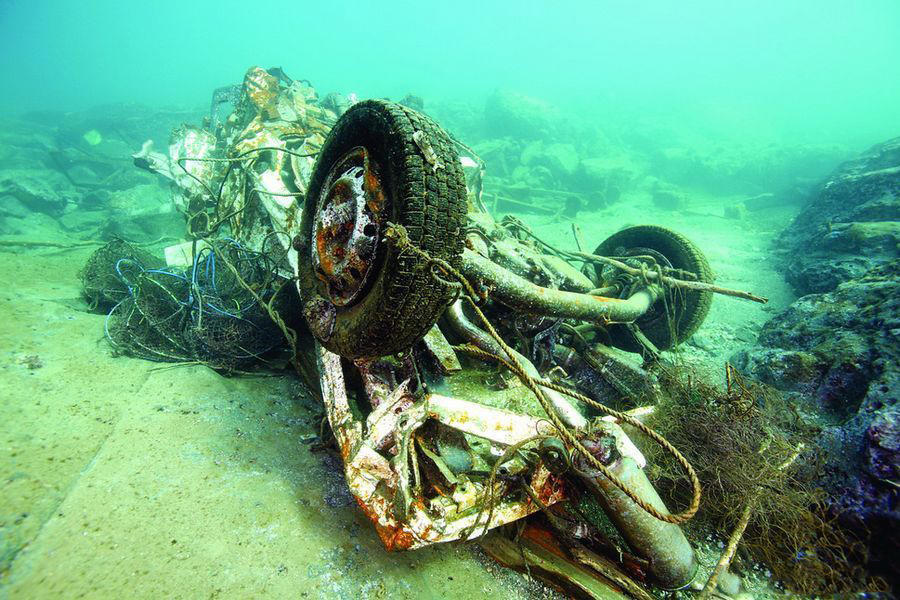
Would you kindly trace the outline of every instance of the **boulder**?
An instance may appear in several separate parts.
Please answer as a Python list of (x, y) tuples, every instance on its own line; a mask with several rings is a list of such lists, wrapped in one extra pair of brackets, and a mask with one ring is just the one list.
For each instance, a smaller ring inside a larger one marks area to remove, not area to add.
[(19, 218), (24, 218), (31, 212), (28, 207), (14, 196), (10, 195), (0, 195), (0, 216)]
[(651, 191), (651, 198), (654, 205), (659, 208), (671, 211), (683, 209), (687, 202), (687, 195), (678, 187), (668, 183), (656, 180), (653, 184)]
[(5, 216), (0, 213), (0, 235), (9, 235), (18, 236), (32, 240), (51, 240), (60, 239), (63, 235), (58, 221), (46, 213), (34, 212), (29, 211), (24, 217)]
[(897, 483), (900, 478), (900, 284), (900, 258), (869, 269), (863, 276), (839, 283), (832, 292), (803, 296), (764, 325), (755, 348), (733, 357), (733, 362), (748, 374), (781, 390), (800, 408), (815, 416), (821, 428), (817, 441), (818, 453), (823, 462), (820, 481), (828, 496), (829, 504), (847, 523), (876, 531), (881, 544), (872, 551), (883, 560), (900, 552), (900, 507), (896, 504)]
[(868, 150), (855, 159), (843, 164), (815, 189), (801, 212), (779, 238), (777, 246), (784, 255), (788, 280), (800, 294), (833, 290), (842, 282), (860, 276), (873, 267), (892, 261), (899, 257), (900, 227), (900, 138), (896, 138)]
[(560, 114), (557, 108), (543, 100), (508, 90), (498, 90), (491, 94), (486, 101), (484, 117), (488, 135), (496, 137), (510, 136), (527, 140), (536, 139), (552, 139), (560, 123)]
[(153, 240), (184, 230), (184, 218), (176, 211), (166, 187), (155, 183), (135, 186), (129, 189), (111, 194), (108, 207), (109, 217), (100, 227), (101, 235), (104, 239), (112, 236), (135, 241)]
[(7, 169), (0, 171), (0, 198), (7, 197), (12, 197), (31, 211), (45, 213), (52, 216), (57, 216), (61, 214), (69, 203), (76, 204), (80, 196), (65, 177), (61, 173), (38, 168), (27, 168), (25, 169)]
[(558, 181), (567, 181), (575, 175), (579, 165), (579, 157), (574, 145), (565, 143), (546, 143), (539, 141), (533, 141), (525, 146), (520, 157), (521, 164), (531, 167), (540, 166), (547, 168)]
[(5, 118), (0, 118), (0, 169), (10, 169), (33, 168), (37, 166), (45, 166), (53, 169), (53, 161), (49, 153), (54, 147), (53, 137), (54, 133), (53, 129), (48, 127), (26, 122), (19, 119)]
[(641, 175), (641, 168), (625, 154), (606, 157), (596, 157), (583, 159), (573, 181), (573, 187), (589, 193), (596, 194), (603, 198), (607, 204), (613, 203), (619, 199), (622, 193), (632, 189)]

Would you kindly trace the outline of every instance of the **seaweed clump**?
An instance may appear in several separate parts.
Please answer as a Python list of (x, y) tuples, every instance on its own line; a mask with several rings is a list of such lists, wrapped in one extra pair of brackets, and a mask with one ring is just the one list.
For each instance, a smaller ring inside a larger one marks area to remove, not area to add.
[[(665, 372), (660, 378), (666, 393), (648, 423), (680, 449), (694, 467), (703, 485), (704, 498), (696, 519), (689, 524), (698, 533), (712, 530), (727, 534), (746, 521), (746, 528), (740, 541), (738, 557), (764, 564), (791, 592), (810, 595), (886, 590), (885, 582), (867, 572), (867, 540), (857, 532), (852, 532), (838, 524), (837, 516), (825, 506), (825, 493), (816, 483), (819, 463), (813, 440), (818, 431), (779, 392), (760, 384), (743, 379), (730, 365), (726, 367), (727, 387), (723, 390), (698, 381), (679, 369)], [(653, 467), (649, 474), (661, 491), (677, 504), (690, 496), (691, 490), (685, 484), (677, 466), (654, 448), (648, 448)]]

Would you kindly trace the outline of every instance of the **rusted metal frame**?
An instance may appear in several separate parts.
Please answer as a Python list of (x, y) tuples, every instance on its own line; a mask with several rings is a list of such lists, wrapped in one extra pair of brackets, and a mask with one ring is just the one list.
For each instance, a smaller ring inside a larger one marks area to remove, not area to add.
[[(476, 346), (498, 356), (505, 356), (505, 352), (489, 334), (469, 320), (463, 313), (462, 300), (458, 300), (444, 312), (448, 322), (457, 334)], [(584, 428), (588, 423), (586, 419), (574, 406), (568, 399), (554, 390), (545, 389), (541, 391), (553, 407), (559, 417), (566, 425), (576, 428)], [(530, 377), (539, 379), (540, 375), (530, 360), (513, 350), (516, 358)]]
[(644, 314), (658, 297), (659, 287), (649, 286), (638, 290), (626, 300), (544, 288), (503, 268), (492, 261), (466, 249), (463, 256), (461, 273), (469, 279), (481, 282), (489, 287), (493, 298), (511, 307), (533, 313), (602, 323), (625, 323), (632, 322)]
[(430, 416), (446, 426), (468, 434), (483, 438), (498, 444), (509, 446), (539, 434), (552, 434), (552, 425), (545, 419), (539, 419), (532, 416), (487, 406), (473, 402), (437, 394), (429, 394), (426, 399)]
[[(405, 403), (410, 394), (403, 383), (370, 414), (366, 428), (354, 415), (347, 395), (340, 357), (317, 345), (317, 357), (320, 371), (323, 401), (344, 462), (348, 486), (367, 516), (372, 520), (381, 539), (389, 550), (409, 549), (457, 539), (486, 515), (482, 510), (471, 510), (461, 516), (434, 506), (427, 506), (423, 499), (415, 497), (410, 486), (408, 454), (413, 432), (431, 417), (449, 426), (504, 446), (533, 436), (547, 424), (536, 418), (491, 408), (479, 404), (432, 394), (417, 402)], [(476, 528), (487, 530), (523, 518), (539, 509), (531, 501), (500, 501), (494, 508), (490, 523), (479, 522)], [(540, 464), (534, 470), (529, 484), (546, 505), (553, 504), (565, 498), (562, 482)], [(385, 458), (377, 448), (384, 448), (387, 431), (400, 452), (392, 459)]]
[[(690, 584), (696, 576), (699, 566), (693, 549), (679, 526), (659, 520), (640, 507), (600, 472), (593, 471), (585, 464), (577, 464), (579, 477), (598, 500), (609, 518), (634, 552), (649, 561), (648, 574), (658, 586), (667, 589), (680, 589)], [(600, 422), (603, 433), (613, 437), (619, 451), (606, 465), (614, 474), (643, 500), (662, 512), (669, 512), (632, 453), (621, 449), (634, 445), (621, 428), (614, 423), (605, 420)]]
[(626, 594), (624, 590), (589, 566), (572, 560), (551, 532), (532, 524), (527, 524), (517, 541), (502, 535), (487, 536), (480, 541), (482, 548), (493, 558), (502, 564), (543, 580), (564, 593), (565, 597), (596, 600), (633, 600), (633, 596)]
[(340, 357), (326, 350), (316, 342), (316, 351), (321, 383), (323, 400), (330, 425), (338, 443), (342, 456), (346, 462), (352, 450), (361, 443), (363, 438), (362, 423), (356, 420), (351, 410), (346, 390)]
[[(667, 285), (700, 291), (706, 291), (745, 299), (761, 303), (768, 303), (768, 298), (758, 296), (749, 292), (720, 287), (713, 284), (695, 280), (688, 280), (676, 278), (651, 269), (643, 269), (631, 266), (615, 258), (588, 253), (581, 251), (564, 251), (556, 248), (541, 239), (531, 232), (529, 228), (516, 219), (514, 223), (517, 228), (521, 230), (544, 247), (564, 258), (578, 260), (590, 263), (608, 264), (629, 275), (644, 278), (651, 281), (660, 282)], [(696, 276), (696, 274), (679, 270), (671, 270), (680, 276)]]
[[(598, 498), (611, 519), (636, 553), (650, 561), (649, 573), (659, 585), (668, 589), (676, 589), (688, 585), (696, 574), (698, 566), (693, 550), (679, 526), (658, 520), (639, 506), (600, 473), (589, 473), (580, 477)], [(642, 470), (645, 465), (645, 459), (638, 449), (619, 426), (609, 421), (604, 420), (596, 424), (600, 431), (614, 439), (617, 452), (615, 461), (608, 464), (614, 473), (643, 499), (661, 511), (667, 511), (666, 507)], [(448, 310), (448, 320), (458, 333), (476, 344), (484, 344), (487, 350), (496, 352), (496, 343), (481, 330), (468, 321), (462, 312), (461, 304), (457, 303)]]

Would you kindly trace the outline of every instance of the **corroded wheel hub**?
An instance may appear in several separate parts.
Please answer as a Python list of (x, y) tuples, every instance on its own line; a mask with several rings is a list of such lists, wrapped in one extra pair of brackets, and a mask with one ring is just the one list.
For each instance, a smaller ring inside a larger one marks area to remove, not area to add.
[(349, 151), (331, 167), (318, 199), (313, 231), (312, 262), (317, 277), (325, 284), (328, 298), (334, 305), (345, 306), (353, 303), (365, 288), (376, 259), (383, 212), (386, 203), (382, 183), (365, 147), (356, 147)]
[[(626, 248), (622, 247), (616, 249), (616, 253), (620, 258), (649, 256), (655, 259), (656, 263), (663, 267), (672, 268), (672, 264), (666, 256), (654, 249), (645, 247), (634, 247)], [(663, 297), (659, 296), (656, 302), (654, 302), (640, 318), (639, 323), (643, 323), (665, 317), (665, 303), (660, 301)], [(646, 265), (646, 261), (636, 258), (632, 260), (626, 260), (626, 263), (638, 268), (640, 268), (642, 262)], [(625, 289), (622, 294), (630, 293), (628, 289)]]

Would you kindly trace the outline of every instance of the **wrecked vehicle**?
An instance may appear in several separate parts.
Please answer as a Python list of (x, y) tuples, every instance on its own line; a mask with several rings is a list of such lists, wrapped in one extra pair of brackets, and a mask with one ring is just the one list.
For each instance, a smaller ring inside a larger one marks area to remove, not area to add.
[[(320, 393), (345, 469), (347, 484), (388, 550), (408, 550), (440, 542), (474, 539), (541, 510), (546, 519), (523, 530), (531, 565), (543, 576), (574, 594), (597, 594), (594, 585), (644, 598), (640, 581), (665, 589), (684, 588), (695, 579), (699, 563), (679, 525), (694, 516), (700, 501), (699, 480), (679, 452), (641, 422), (642, 406), (652, 405), (657, 389), (651, 367), (663, 352), (692, 336), (706, 318), (714, 292), (764, 302), (754, 295), (715, 287), (709, 263), (689, 239), (660, 226), (635, 226), (616, 232), (590, 251), (576, 235), (579, 251), (555, 249), (513, 216), (498, 221), (481, 202), (483, 165), (477, 155), (422, 113), (398, 103), (318, 95), (308, 82), (291, 80), (279, 69), (250, 68), (241, 87), (216, 96), (207, 125), (176, 129), (166, 155), (146, 143), (134, 162), (172, 180), (176, 206), (186, 217), (189, 242), (166, 250), (168, 264), (192, 264), (200, 245), (225, 236), (261, 253), (279, 247), (278, 275), (295, 283), (304, 320), (294, 328), (273, 314), (293, 348), (298, 369)], [(695, 489), (691, 504), (677, 512), (666, 506), (644, 473), (645, 458), (630, 437), (662, 445), (680, 463)], [(521, 566), (525, 553), (498, 538), (488, 538), (484, 546), (503, 563)], [(597, 528), (598, 514), (605, 513), (630, 548), (624, 552)], [(219, 120), (219, 99), (235, 102), (232, 114)]]

